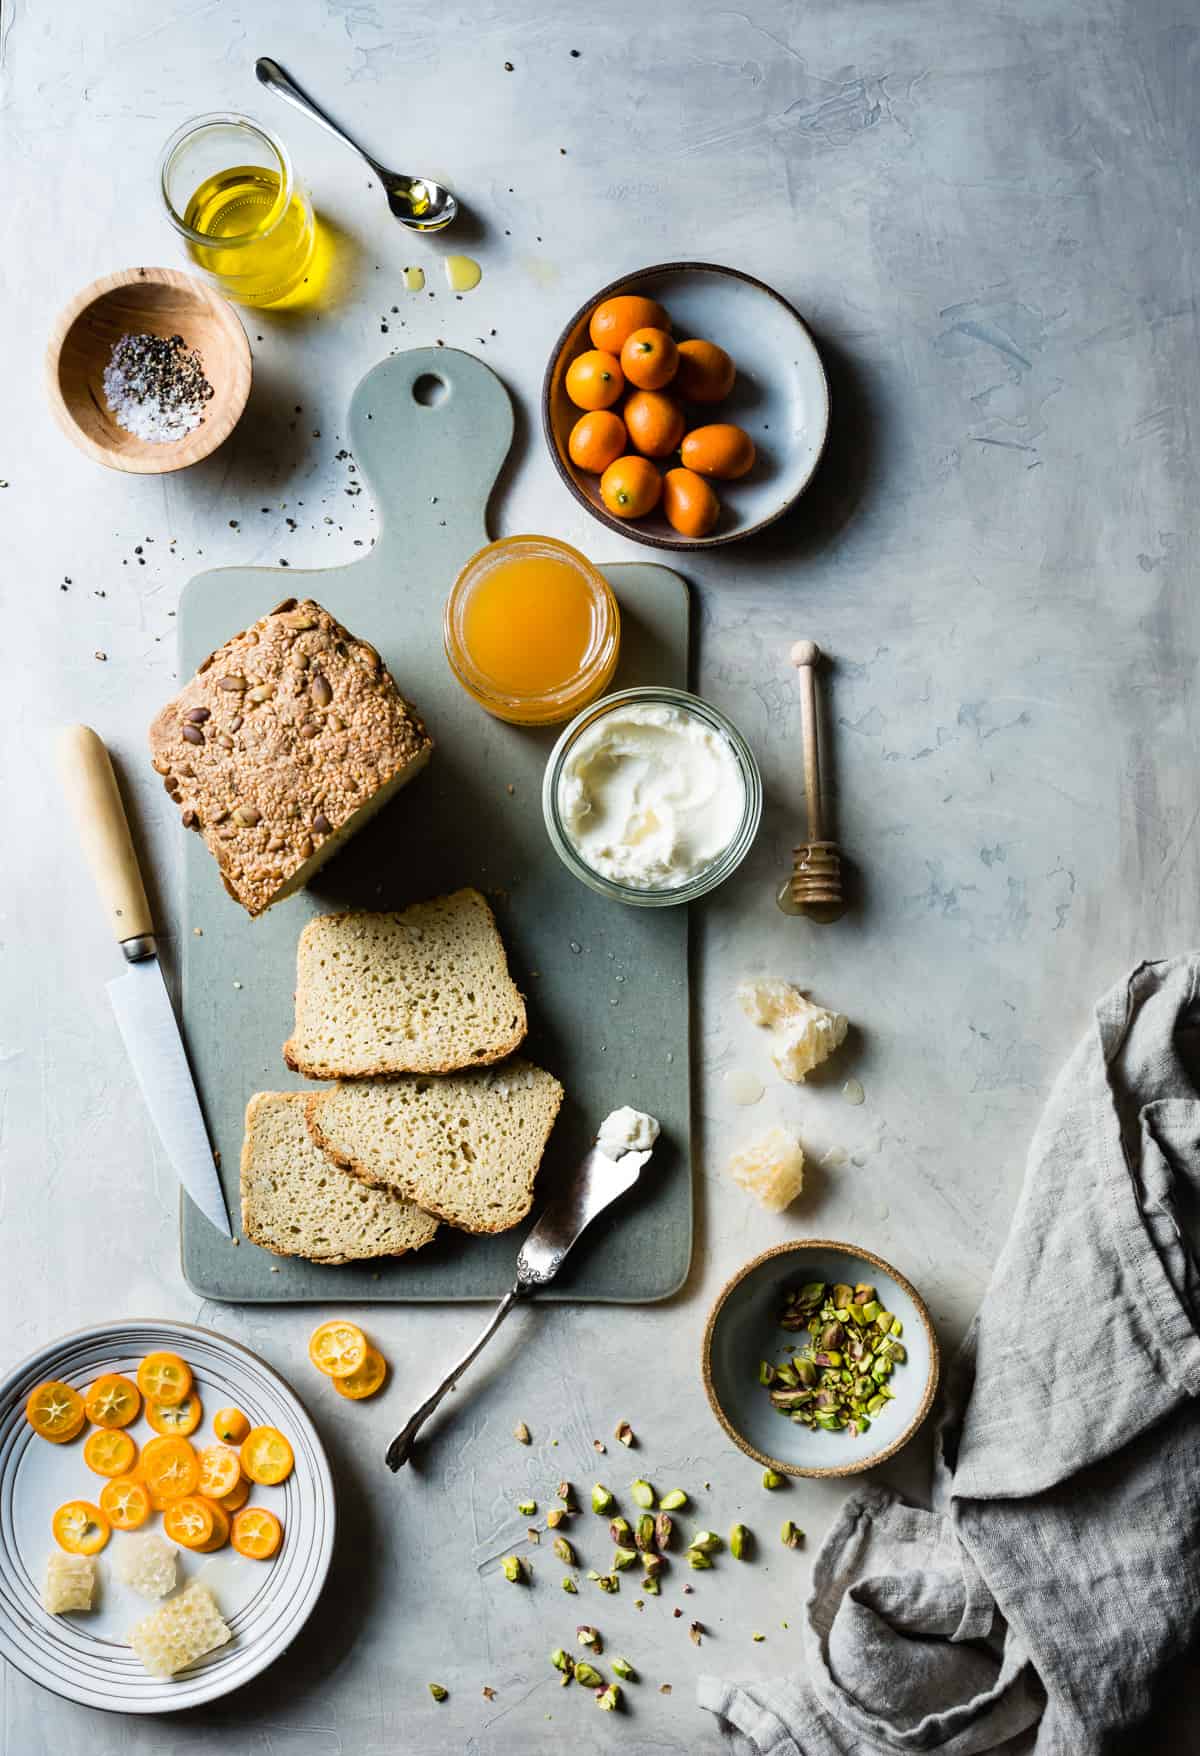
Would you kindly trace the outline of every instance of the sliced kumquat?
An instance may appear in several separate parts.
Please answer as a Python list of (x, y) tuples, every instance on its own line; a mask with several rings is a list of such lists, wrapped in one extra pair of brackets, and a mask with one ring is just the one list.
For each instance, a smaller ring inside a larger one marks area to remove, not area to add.
[(217, 1529), (213, 1506), (197, 1495), (186, 1495), (169, 1504), (163, 1514), (163, 1532), (173, 1541), (190, 1550), (202, 1550)]
[(176, 1353), (161, 1351), (148, 1354), (138, 1367), (137, 1384), (147, 1401), (165, 1405), (175, 1405), (183, 1403), (192, 1387), (192, 1374), (185, 1361)]
[(224, 1445), (211, 1445), (203, 1448), (199, 1454), (200, 1475), (199, 1482), (199, 1491), (205, 1497), (221, 1501), (236, 1489), (242, 1478), (240, 1459), (236, 1451)]
[(277, 1485), (287, 1479), (293, 1469), (294, 1457), (290, 1443), (275, 1427), (261, 1426), (252, 1429), (240, 1450), (240, 1461), (243, 1472), (251, 1481), (264, 1485)]
[(235, 1515), (232, 1524), (232, 1545), (239, 1554), (254, 1559), (269, 1559), (280, 1548), (283, 1532), (279, 1519), (271, 1511), (258, 1507), (248, 1507)]
[(350, 1321), (335, 1318), (319, 1325), (310, 1338), (308, 1349), (310, 1360), (320, 1371), (331, 1377), (344, 1377), (358, 1370), (365, 1361), (369, 1344), (362, 1330)]
[(109, 1373), (98, 1378), (89, 1389), (85, 1401), (85, 1411), (88, 1419), (95, 1425), (102, 1428), (117, 1429), (128, 1427), (137, 1417), (141, 1408), (141, 1395), (133, 1381), (121, 1374)]
[(53, 1515), (52, 1528), (55, 1539), (66, 1552), (77, 1555), (91, 1556), (100, 1552), (108, 1542), (111, 1531), (109, 1520), (99, 1506), (83, 1500), (74, 1500), (61, 1505)]
[(72, 1386), (62, 1381), (47, 1381), (35, 1387), (28, 1397), (25, 1408), (26, 1419), (38, 1435), (55, 1443), (63, 1443), (75, 1438), (82, 1429), (85, 1421), (85, 1401)]
[(249, 1480), (242, 1476), (239, 1481), (237, 1487), (227, 1494), (221, 1497), (219, 1502), (226, 1511), (231, 1514), (241, 1509), (249, 1498), (251, 1487)]
[(149, 1518), (151, 1510), (150, 1496), (145, 1484), (130, 1476), (121, 1476), (104, 1484), (99, 1497), (99, 1504), (114, 1529), (129, 1531), (140, 1528)]
[(201, 1553), (212, 1553), (224, 1546), (230, 1539), (232, 1514), (217, 1501), (205, 1500), (213, 1514), (214, 1522), (213, 1534), (202, 1547)]
[(185, 1496), (194, 1495), (198, 1486), (200, 1470), (197, 1455), (187, 1439), (173, 1436), (160, 1436), (147, 1441), (143, 1448), (139, 1465), (139, 1475), (146, 1485), (153, 1501), (173, 1501)]
[(124, 1431), (101, 1428), (96, 1428), (88, 1435), (83, 1448), (83, 1462), (98, 1475), (114, 1478), (126, 1475), (134, 1468), (137, 1458), (137, 1446), (132, 1437)]
[(382, 1386), (387, 1374), (387, 1364), (383, 1356), (374, 1346), (369, 1346), (366, 1359), (361, 1367), (347, 1376), (334, 1378), (332, 1382), (335, 1390), (347, 1399), (362, 1400), (374, 1395)]
[(182, 1402), (175, 1404), (164, 1404), (149, 1399), (146, 1404), (146, 1417), (153, 1430), (159, 1435), (186, 1437), (193, 1433), (200, 1424), (203, 1410), (200, 1399), (193, 1390)]
[(251, 1423), (241, 1410), (233, 1406), (226, 1406), (218, 1410), (213, 1420), (213, 1430), (218, 1440), (225, 1444), (240, 1445), (248, 1435)]

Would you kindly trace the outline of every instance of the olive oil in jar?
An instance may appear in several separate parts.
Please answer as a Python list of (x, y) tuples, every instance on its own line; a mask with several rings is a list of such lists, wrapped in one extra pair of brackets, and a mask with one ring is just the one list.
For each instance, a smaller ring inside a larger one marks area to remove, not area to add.
[(280, 172), (264, 165), (242, 164), (208, 176), (192, 194), (183, 216), (186, 227), (206, 241), (188, 237), (187, 248), (196, 264), (217, 279), (228, 296), (242, 303), (264, 306), (280, 303), (298, 291), (309, 269), (315, 247), (315, 226), (311, 208), (302, 192), (293, 189), (285, 204)]

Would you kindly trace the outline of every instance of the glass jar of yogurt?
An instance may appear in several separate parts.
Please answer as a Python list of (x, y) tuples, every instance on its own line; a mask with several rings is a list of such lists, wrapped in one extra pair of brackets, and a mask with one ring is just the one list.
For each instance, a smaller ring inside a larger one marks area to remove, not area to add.
[(762, 783), (757, 763), (745, 739), (724, 714), (692, 693), (667, 687), (647, 687), (616, 692), (585, 708), (568, 725), (551, 752), (543, 782), (543, 810), (550, 841), (568, 869), (594, 890), (636, 907), (660, 907), (691, 901), (716, 887), (738, 867), (755, 838), (762, 812)]

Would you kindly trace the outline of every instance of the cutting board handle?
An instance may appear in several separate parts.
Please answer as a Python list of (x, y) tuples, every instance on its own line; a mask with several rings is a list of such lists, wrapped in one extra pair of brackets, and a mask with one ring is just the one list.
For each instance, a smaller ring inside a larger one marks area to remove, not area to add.
[(61, 783), (75, 823), (78, 838), (116, 938), (132, 961), (153, 952), (154, 927), (128, 823), (109, 753), (96, 732), (83, 724), (63, 727), (56, 737), (56, 758)]
[[(390, 569), (388, 554), (392, 547), (409, 552), (417, 540), (429, 562), (450, 564), (454, 571), (487, 541), (486, 506), (514, 438), (514, 414), (508, 391), (493, 371), (475, 356), (453, 348), (410, 349), (387, 358), (364, 376), (353, 393), (349, 416), (350, 443), (358, 467), (377, 488), (388, 487), (391, 493), (379, 496), (380, 531), (370, 561)], [(419, 604), (422, 617), (429, 611), (425, 595)], [(386, 508), (399, 508), (400, 516), (392, 520)]]

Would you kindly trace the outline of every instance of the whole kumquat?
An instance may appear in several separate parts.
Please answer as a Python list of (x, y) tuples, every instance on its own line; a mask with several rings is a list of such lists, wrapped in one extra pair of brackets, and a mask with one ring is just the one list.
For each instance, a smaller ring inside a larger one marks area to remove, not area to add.
[(701, 404), (711, 404), (723, 400), (732, 390), (736, 375), (735, 363), (725, 350), (712, 342), (700, 339), (689, 339), (678, 344), (678, 369), (675, 381), (675, 389), (689, 401)]
[(674, 530), (682, 536), (699, 539), (708, 535), (716, 525), (720, 512), (720, 503), (714, 490), (705, 478), (686, 467), (669, 470), (664, 478), (662, 503), (664, 514)]
[(669, 331), (672, 325), (666, 310), (653, 299), (637, 295), (618, 295), (602, 302), (592, 313), (589, 324), (589, 335), (594, 347), (618, 355), (629, 336), (639, 329), (652, 328)]
[(664, 458), (677, 449), (684, 435), (685, 421), (683, 413), (670, 397), (659, 391), (640, 390), (631, 395), (624, 406), (624, 420), (630, 438), (640, 453), (655, 458)]
[(621, 364), (615, 356), (603, 350), (592, 350), (582, 354), (572, 361), (566, 373), (565, 386), (568, 396), (580, 408), (591, 411), (607, 409), (620, 398), (625, 386)]
[(621, 349), (620, 368), (627, 380), (637, 388), (649, 390), (660, 390), (674, 378), (678, 364), (678, 347), (666, 330), (647, 327), (635, 331), (627, 338)]
[(620, 416), (611, 410), (597, 410), (582, 415), (573, 428), (568, 441), (568, 454), (576, 467), (592, 474), (600, 474), (627, 448), (627, 429)]
[(658, 469), (646, 458), (630, 454), (618, 459), (608, 467), (601, 478), (600, 491), (604, 505), (614, 516), (625, 519), (635, 519), (647, 515), (658, 503), (663, 488)]

